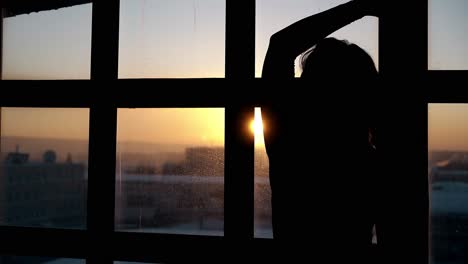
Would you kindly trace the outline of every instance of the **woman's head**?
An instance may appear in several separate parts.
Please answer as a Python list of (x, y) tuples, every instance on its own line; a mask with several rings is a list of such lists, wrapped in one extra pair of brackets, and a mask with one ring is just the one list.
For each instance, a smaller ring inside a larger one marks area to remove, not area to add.
[(301, 59), (302, 73), (301, 78), (312, 78), (316, 79), (322, 77), (344, 78), (348, 77), (361, 80), (366, 79), (372, 79), (376, 77), (378, 72), (372, 59), (368, 53), (358, 46), (349, 42), (335, 39), (336, 38), (326, 38), (321, 41), (313, 48), (302, 55)]

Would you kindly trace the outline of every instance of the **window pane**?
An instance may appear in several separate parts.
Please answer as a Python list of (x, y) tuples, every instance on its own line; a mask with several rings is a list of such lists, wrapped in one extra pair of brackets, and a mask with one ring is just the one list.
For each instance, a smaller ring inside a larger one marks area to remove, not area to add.
[(27, 108), (1, 108), (0, 167), (0, 225), (84, 229), (86, 225), (88, 144), (89, 124), (89, 109)]
[(116, 229), (122, 231), (207, 235), (223, 235), (224, 225), (224, 109), (198, 109), (118, 109), (118, 120), (116, 186)]
[(91, 47), (91, 34), (92, 4), (86, 4), (56, 10), (36, 12), (8, 17), (3, 20), (3, 60), (2, 79), (90, 79)]
[(429, 167), (430, 219), (431, 263), (435, 264), (456, 263), (467, 263), (468, 259), (468, 207), (468, 104), (429, 104), (429, 122), (428, 126), (429, 146)]
[[(269, 178), (269, 162), (264, 143), (263, 133), (264, 125), (262, 121), (260, 108), (255, 108), (255, 117), (251, 126), (255, 136), (255, 164), (254, 168), (255, 178), (254, 201), (255, 216), (254, 221), (254, 236), (260, 238), (273, 238), (272, 225), (271, 198), (271, 190)], [(266, 126), (265, 129), (269, 129)]]
[(40, 257), (32, 256), (34, 257), (28, 256), (0, 256), (0, 263), (3, 264), (85, 264), (85, 260), (81, 259), (62, 258)]
[(466, 15), (468, 11), (468, 1), (464, 0), (429, 0), (429, 20), (428, 24), (429, 28), (429, 70), (468, 70), (468, 35), (465, 33), (468, 32), (468, 18)]
[[(291, 0), (287, 1), (281, 0), (257, 0), (256, 17), (257, 17), (256, 38), (256, 77), (261, 77), (262, 68), (268, 46), (269, 40), (273, 34), (291, 24), (301, 19), (320, 12), (349, 1), (350, 0)], [(345, 39), (360, 46), (370, 54), (378, 67), (378, 19), (373, 17), (366, 17), (353, 23), (331, 35), (338, 39)], [(296, 62), (296, 77), (300, 76), (301, 70)]]
[(121, 0), (119, 70), (119, 78), (191, 78), (224, 77), (225, 17), (225, 0), (175, 0), (157, 1), (135, 0)]

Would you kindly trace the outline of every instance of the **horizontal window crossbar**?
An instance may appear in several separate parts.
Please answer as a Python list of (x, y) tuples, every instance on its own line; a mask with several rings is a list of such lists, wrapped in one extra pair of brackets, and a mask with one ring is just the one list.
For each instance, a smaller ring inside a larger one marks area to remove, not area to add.
[(104, 82), (87, 80), (24, 81), (18, 81), (6, 80), (2, 81), (2, 94), (0, 98), (0, 106), (7, 107), (79, 107), (108, 106), (124, 108), (193, 107), (226, 107), (236, 105), (259, 105), (266, 94), (261, 91), (261, 80), (241, 81), (235, 81), (223, 79), (131, 79)]
[[(202, 263), (222, 261), (225, 255), (235, 249), (229, 247), (229, 243), (225, 237), (215, 237), (146, 233), (112, 232), (106, 240), (106, 244), (99, 247), (93, 242), (93, 236), (89, 230), (76, 230), (54, 229), (1, 226), (0, 234), (4, 243), (0, 250), (0, 255), (36, 256), (83, 259), (96, 254), (108, 256), (115, 260), (149, 262), (204, 262)], [(246, 252), (250, 250), (255, 251), (255, 255), (261, 256), (266, 259), (275, 241), (267, 239), (255, 239), (249, 242), (237, 245), (235, 250)], [(243, 256), (252, 256), (250, 253)]]

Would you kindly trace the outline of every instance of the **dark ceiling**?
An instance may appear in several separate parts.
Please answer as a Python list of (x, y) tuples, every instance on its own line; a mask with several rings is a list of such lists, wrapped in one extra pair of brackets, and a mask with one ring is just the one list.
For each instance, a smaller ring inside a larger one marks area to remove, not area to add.
[(19, 15), (24, 14), (29, 14), (29, 13), (42, 11), (51, 10), (83, 4), (90, 3), (93, 1), (91, 0), (2, 0), (2, 5), (5, 9), (4, 17), (10, 17)]

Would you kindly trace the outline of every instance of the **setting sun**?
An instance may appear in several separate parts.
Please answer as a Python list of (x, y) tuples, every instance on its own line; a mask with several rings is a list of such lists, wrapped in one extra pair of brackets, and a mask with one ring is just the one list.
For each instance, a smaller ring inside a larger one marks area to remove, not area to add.
[(263, 146), (264, 144), (264, 138), (263, 136), (264, 126), (261, 115), (261, 111), (260, 108), (255, 108), (255, 113), (254, 120), (252, 120), (250, 124), (250, 128), (255, 138), (255, 145), (258, 146)]
[(251, 130), (254, 134), (255, 136), (259, 136), (263, 134), (263, 126), (261, 118), (255, 118), (255, 119), (251, 121), (251, 125), (250, 126)]

